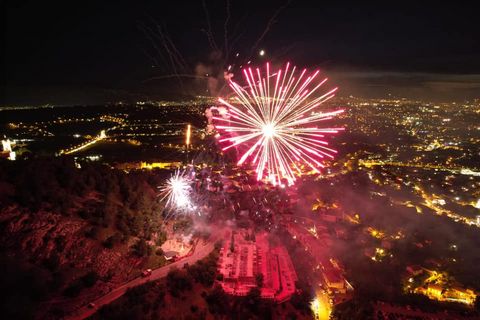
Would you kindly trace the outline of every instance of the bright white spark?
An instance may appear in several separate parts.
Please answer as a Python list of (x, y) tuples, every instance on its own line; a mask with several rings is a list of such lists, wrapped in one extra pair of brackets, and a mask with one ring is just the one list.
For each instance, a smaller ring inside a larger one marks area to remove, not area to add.
[(191, 188), (190, 181), (186, 175), (178, 170), (174, 174), (171, 178), (168, 179), (165, 185), (161, 187), (161, 201), (166, 200), (165, 207), (169, 210), (184, 212), (194, 209), (190, 198)]

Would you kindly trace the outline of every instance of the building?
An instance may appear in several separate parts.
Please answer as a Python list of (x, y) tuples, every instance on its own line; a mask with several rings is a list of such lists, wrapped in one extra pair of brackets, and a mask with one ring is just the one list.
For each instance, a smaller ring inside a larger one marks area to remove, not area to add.
[(153, 162), (149, 163), (142, 161), (138, 161), (140, 162), (132, 162), (120, 163), (115, 165), (115, 168), (122, 170), (138, 170), (145, 169), (149, 170), (156, 169), (175, 169), (181, 167), (182, 163), (178, 161), (164, 162)]
[(346, 294), (348, 288), (347, 283), (343, 275), (343, 270), (333, 265), (330, 260), (323, 259), (320, 264), (322, 270), (322, 274), (324, 282), (329, 290), (333, 293), (342, 294)]
[(182, 163), (178, 161), (175, 161), (171, 162), (151, 162), (153, 163), (141, 162), (140, 165), (140, 169), (149, 169), (147, 170), (156, 169), (173, 169), (178, 168), (180, 167)]
[(472, 305), (475, 303), (477, 296), (475, 292), (473, 290), (459, 287), (453, 287), (448, 290), (447, 289), (444, 296), (446, 301), (450, 301), (462, 303), (470, 305)]
[(340, 219), (335, 215), (324, 213), (323, 212), (320, 216), (322, 220), (327, 222), (331, 222), (333, 223), (338, 221)]
[[(259, 268), (263, 276), (263, 285), (261, 289), (261, 297), (274, 299), (278, 302), (283, 302), (288, 300), (295, 292), (295, 284), (297, 277), (291, 260), (286, 249), (283, 247), (276, 247), (265, 252), (260, 249), (259, 254)], [(265, 243), (261, 246), (264, 247)]]
[(443, 291), (443, 287), (437, 284), (429, 284), (427, 287), (426, 291), (426, 295), (430, 297), (432, 299), (439, 300), (443, 300), (442, 297)]
[(428, 284), (426, 289), (422, 288), (418, 288), (414, 291), (417, 293), (423, 294), (427, 296), (432, 300), (445, 301), (455, 302), (462, 303), (468, 305), (472, 305), (476, 302), (477, 294), (473, 290), (460, 287), (456, 286), (447, 288), (438, 284)]
[(285, 225), (292, 238), (300, 242), (315, 260), (322, 272), (323, 281), (334, 303), (339, 303), (351, 298), (354, 289), (347, 280), (344, 275), (345, 273), (343, 268), (340, 263), (331, 257), (329, 249), (333, 242), (326, 227), (319, 226), (315, 226), (315, 228), (306, 228), (305, 226), (295, 222), (287, 222)]
[(10, 160), (15, 160), (16, 158), (16, 152), (12, 150), (12, 144), (14, 144), (14, 142), (12, 142), (8, 139), (4, 140), (2, 140), (2, 152), (0, 153), (0, 157), (9, 159)]
[(415, 276), (422, 274), (424, 271), (424, 270), (421, 266), (417, 265), (410, 265), (405, 268), (410, 275)]
[(260, 288), (261, 297), (267, 299), (272, 299), (279, 303), (286, 301), (295, 293), (295, 284), (297, 277), (294, 267), (287, 250), (281, 246), (270, 248), (266, 233), (259, 234), (252, 238), (247, 231), (243, 232), (237, 232), (233, 231), (233, 233), (227, 233), (225, 237), (225, 243), (220, 252), (218, 271), (224, 278), (219, 282), (225, 292), (232, 295), (243, 296), (247, 295), (252, 288), (258, 287), (260, 277), (262, 284)]
[(170, 260), (174, 260), (178, 257), (179, 253), (175, 251), (166, 251), (168, 252), (164, 252), (164, 256), (165, 260), (170, 261)]

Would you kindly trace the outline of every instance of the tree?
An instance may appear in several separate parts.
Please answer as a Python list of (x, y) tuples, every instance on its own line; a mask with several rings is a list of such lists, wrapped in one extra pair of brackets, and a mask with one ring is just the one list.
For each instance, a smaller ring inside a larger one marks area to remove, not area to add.
[(118, 231), (111, 236), (106, 239), (103, 243), (104, 247), (111, 249), (112, 248), (117, 244), (123, 241), (123, 237)]
[(264, 277), (262, 273), (258, 273), (256, 276), (256, 283), (259, 288), (263, 287), (264, 281)]
[(203, 285), (208, 287), (212, 286), (215, 278), (217, 262), (218, 258), (218, 254), (212, 253), (205, 259), (199, 261), (193, 265), (187, 268), (188, 273), (198, 282), (202, 283)]
[(310, 309), (310, 301), (312, 300), (313, 292), (311, 292), (311, 288), (307, 282), (303, 281), (297, 281), (296, 284), (297, 291), (293, 296), (292, 294), (291, 302), (292, 304), (295, 308), (303, 313), (308, 313)]
[(148, 256), (151, 254), (152, 248), (148, 245), (144, 239), (140, 239), (132, 246), (134, 254), (135, 254), (140, 257)]
[(76, 281), (71, 284), (64, 290), (63, 294), (68, 297), (77, 297), (83, 289), (84, 287), (81, 281)]
[(173, 226), (173, 230), (176, 231), (181, 230), (179, 231), (183, 231), (187, 233), (191, 229), (193, 225), (193, 220), (192, 222), (191, 218), (186, 218), (175, 222)]
[(219, 240), (215, 242), (214, 246), (215, 250), (219, 250), (221, 249), (223, 245), (223, 241), (221, 240)]
[(180, 292), (191, 289), (193, 284), (192, 283), (192, 279), (190, 275), (185, 271), (174, 268), (167, 275), (167, 286), (170, 292), (174, 296), (178, 296)]
[(90, 271), (81, 278), (81, 280), (86, 287), (91, 287), (97, 282), (98, 278), (98, 274), (94, 271)]
[(234, 245), (234, 236), (232, 232), (230, 247), (230, 251), (233, 253), (235, 248)]
[(85, 232), (85, 236), (92, 239), (97, 239), (99, 235), (101, 229), (96, 226), (92, 226)]
[(142, 216), (138, 215), (134, 216), (130, 216), (128, 221), (129, 221), (128, 225), (131, 233), (132, 234), (136, 236), (139, 235), (142, 228), (143, 221)]
[(228, 297), (220, 286), (215, 286), (213, 290), (207, 295), (204, 297), (208, 305), (208, 306), (210, 313), (215, 314), (225, 314), (228, 308)]
[(156, 244), (157, 246), (161, 246), (167, 239), (167, 233), (163, 230), (159, 230), (157, 235)]
[(117, 221), (116, 226), (119, 231), (128, 239), (129, 236), (130, 238), (131, 232), (130, 234), (130, 229), (127, 224), (125, 218), (128, 212), (124, 211), (122, 213), (117, 216)]
[(53, 272), (57, 271), (60, 265), (60, 259), (58, 254), (56, 253), (52, 253), (44, 262), (44, 266), (52, 272)]
[(0, 289), (4, 294), (0, 302), (0, 309), (2, 313), (2, 318), (9, 319), (35, 319), (35, 312), (39, 307), (39, 302), (49, 298), (49, 294), (46, 280), (49, 275), (41, 268), (31, 268), (19, 260), (3, 255), (0, 259), (0, 269), (2, 273), (0, 280)]
[(105, 198), (105, 202), (103, 216), (104, 223), (103, 223), (105, 227), (112, 225), (115, 220), (115, 218), (118, 214), (118, 208), (115, 202), (117, 200), (116, 199), (115, 195), (111, 192), (109, 192)]
[(262, 301), (261, 300), (261, 293), (259, 288), (255, 287), (248, 292), (248, 293), (246, 297), (246, 300), (248, 304), (249, 309), (253, 310), (257, 310), (257, 309), (260, 305)]

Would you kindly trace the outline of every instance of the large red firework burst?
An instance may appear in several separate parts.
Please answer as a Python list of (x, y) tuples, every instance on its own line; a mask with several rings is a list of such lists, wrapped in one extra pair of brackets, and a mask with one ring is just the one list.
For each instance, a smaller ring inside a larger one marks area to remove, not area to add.
[(281, 184), (284, 178), (290, 186), (294, 183), (296, 176), (302, 174), (301, 165), (306, 165), (316, 172), (324, 166), (323, 162), (324, 158), (332, 158), (337, 151), (328, 147), (328, 143), (323, 139), (326, 135), (336, 133), (344, 128), (324, 128), (318, 127), (318, 122), (330, 119), (344, 111), (342, 110), (323, 112), (318, 110), (320, 105), (333, 97), (337, 87), (319, 96), (317, 93), (328, 78), (318, 79), (319, 70), (310, 73), (305, 69), (301, 71), (287, 63), (284, 69), (280, 69), (275, 72), (271, 72), (268, 62), (263, 74), (259, 68), (253, 69), (249, 68), (242, 71), (247, 85), (243, 87), (230, 79), (229, 84), (235, 95), (227, 101), (221, 97), (218, 101), (228, 109), (219, 117), (213, 117), (220, 122), (216, 127), (223, 135), (219, 142), (228, 143), (222, 150), (227, 150), (233, 147), (241, 145), (246, 146), (245, 151), (238, 161), (239, 166), (247, 161), (255, 165), (258, 181), (265, 178), (275, 185)]

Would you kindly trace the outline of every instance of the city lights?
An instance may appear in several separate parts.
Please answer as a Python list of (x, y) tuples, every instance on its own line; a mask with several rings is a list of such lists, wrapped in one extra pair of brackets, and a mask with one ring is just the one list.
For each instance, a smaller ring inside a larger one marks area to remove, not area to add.
[(7, 319), (269, 319), (480, 319), (480, 53), (478, 49), (478, 11), (474, 4), (400, 3), (393, 7), (366, 3), (292, 1), (288, 0), (262, 2), (201, 0), (181, 3), (174, 1), (126, 1), (114, 6), (108, 1), (79, 2), (72, 8), (49, 1), (6, 1), (4, 64), (0, 100), (0, 282), (5, 297), (0, 312)]

